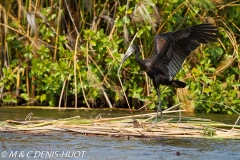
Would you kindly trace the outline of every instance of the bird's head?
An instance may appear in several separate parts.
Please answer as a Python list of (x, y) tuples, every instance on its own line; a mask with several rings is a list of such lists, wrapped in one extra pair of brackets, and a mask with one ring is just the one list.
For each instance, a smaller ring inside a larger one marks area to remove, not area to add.
[(139, 52), (140, 52), (140, 49), (138, 45), (134, 44), (130, 46), (126, 52), (121, 62), (121, 66), (127, 59), (127, 58), (131, 56), (132, 54), (132, 53), (136, 52), (134, 53)]

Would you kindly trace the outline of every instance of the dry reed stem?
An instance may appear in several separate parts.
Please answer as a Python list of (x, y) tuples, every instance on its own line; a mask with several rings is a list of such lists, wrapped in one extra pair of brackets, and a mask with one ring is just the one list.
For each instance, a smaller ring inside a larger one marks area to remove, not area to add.
[[(105, 121), (114, 120), (126, 119), (131, 118), (140, 118), (147, 117), (157, 114), (155, 113), (150, 113), (146, 114), (136, 115), (129, 116), (125, 116), (113, 118), (107, 118), (99, 119), (95, 119), (92, 121), (97, 122)], [(170, 113), (179, 112), (179, 111), (183, 112), (186, 110), (179, 110), (175, 111), (163, 111), (163, 114)]]
[[(120, 76), (120, 72), (122, 65), (121, 63), (120, 65), (117, 73), (121, 87), (122, 90), (126, 101), (131, 114), (133, 116), (131, 108), (129, 103), (125, 92), (123, 86)], [(131, 45), (132, 45), (134, 41), (137, 36), (138, 32), (137, 32), (133, 38), (128, 48), (128, 51)]]
[(193, 113), (194, 111), (194, 106), (193, 101), (188, 98), (187, 95), (189, 95), (189, 93), (188, 89), (184, 88), (178, 88), (177, 91), (177, 96), (179, 100), (179, 102), (183, 103), (182, 104), (181, 108), (185, 110), (187, 111), (185, 112)]

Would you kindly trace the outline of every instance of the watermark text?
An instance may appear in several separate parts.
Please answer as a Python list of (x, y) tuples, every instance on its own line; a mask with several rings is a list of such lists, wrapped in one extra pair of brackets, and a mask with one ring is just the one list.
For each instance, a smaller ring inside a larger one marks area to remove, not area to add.
[(83, 158), (84, 156), (87, 152), (85, 151), (2, 151), (0, 154), (0, 158), (44, 158), (42, 159), (47, 158)]

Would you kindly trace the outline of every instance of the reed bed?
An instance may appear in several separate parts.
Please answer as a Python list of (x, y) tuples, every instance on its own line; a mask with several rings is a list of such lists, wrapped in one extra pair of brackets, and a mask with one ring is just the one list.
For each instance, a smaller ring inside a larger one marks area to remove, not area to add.
[(163, 137), (178, 138), (184, 137), (201, 138), (228, 139), (240, 139), (240, 125), (229, 125), (213, 121), (209, 119), (196, 118), (192, 117), (181, 117), (181, 121), (179, 121), (179, 117), (175, 116), (165, 116), (164, 120), (154, 123), (150, 121), (145, 121), (151, 117), (156, 113), (151, 114), (145, 114), (112, 118), (90, 119), (84, 119), (79, 116), (56, 120), (39, 120), (25, 121), (7, 120), (0, 123), (0, 132), (23, 132), (21, 131), (32, 133), (44, 133), (47, 131), (51, 131), (72, 132), (90, 136), (95, 135), (108, 136), (113, 137), (140, 138), (159, 138)]

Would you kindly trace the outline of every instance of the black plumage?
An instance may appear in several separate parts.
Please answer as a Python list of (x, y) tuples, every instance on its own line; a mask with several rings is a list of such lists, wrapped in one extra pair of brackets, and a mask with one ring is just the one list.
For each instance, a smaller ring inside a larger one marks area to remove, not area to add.
[(154, 38), (154, 52), (152, 56), (148, 59), (144, 60), (140, 59), (140, 49), (138, 45), (134, 45), (130, 46), (123, 59), (121, 64), (125, 62), (128, 57), (134, 52), (136, 53), (135, 57), (137, 62), (146, 73), (152, 79), (154, 87), (157, 91), (159, 103), (157, 109), (157, 116), (160, 109), (162, 118), (162, 109), (161, 105), (160, 96), (159, 86), (160, 84), (164, 85), (171, 86), (178, 88), (183, 88), (187, 85), (184, 82), (173, 79), (181, 68), (183, 63), (189, 54), (198, 47), (202, 44), (207, 44), (205, 43), (217, 41), (218, 31), (217, 27), (210, 24), (202, 24), (193, 26), (189, 28), (184, 29), (174, 32), (170, 32), (156, 35)]

